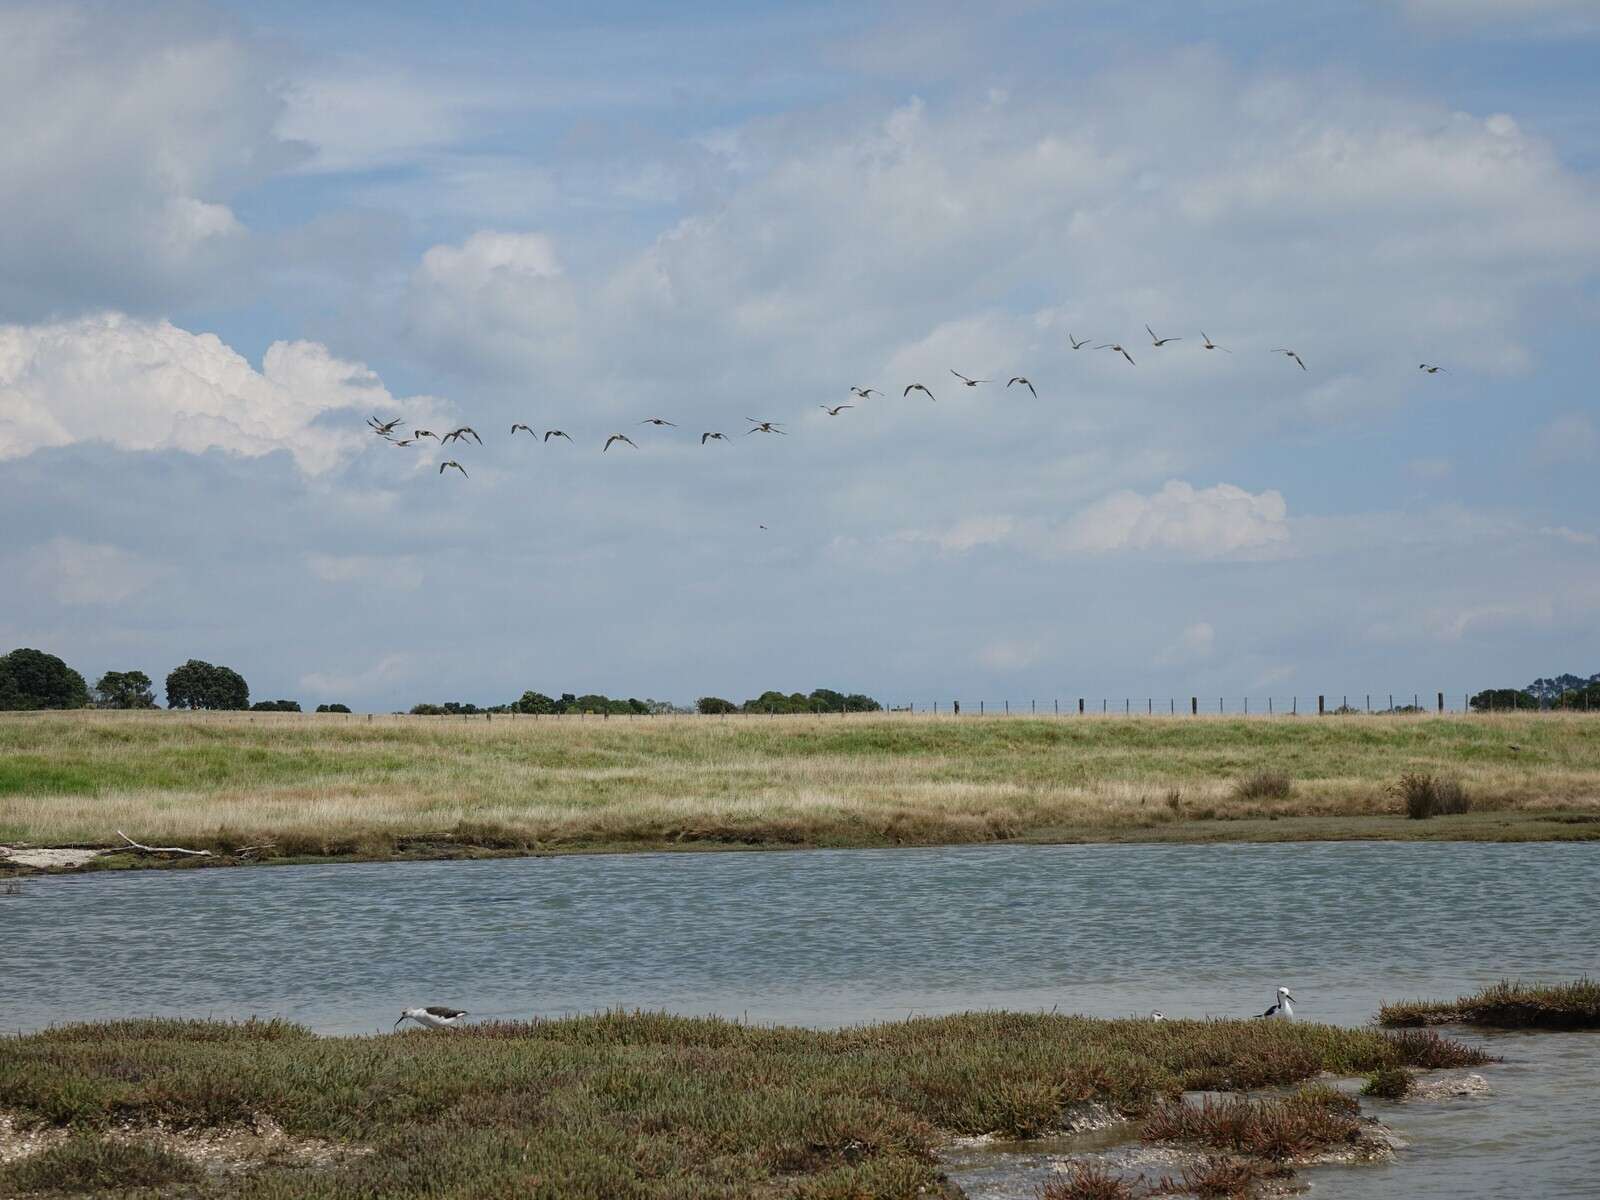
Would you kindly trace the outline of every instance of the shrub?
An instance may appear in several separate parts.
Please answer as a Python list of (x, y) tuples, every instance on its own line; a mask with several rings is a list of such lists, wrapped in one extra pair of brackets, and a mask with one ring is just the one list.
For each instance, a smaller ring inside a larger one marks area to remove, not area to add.
[(156, 1146), (132, 1142), (112, 1141), (95, 1135), (75, 1134), (65, 1141), (16, 1162), (0, 1172), (0, 1182), (7, 1194), (41, 1192), (87, 1193), (153, 1187), (176, 1183), (195, 1183), (201, 1179), (201, 1171), (188, 1160)]
[(1052, 1180), (1045, 1184), (1040, 1193), (1040, 1200), (1137, 1200), (1141, 1193), (1134, 1184), (1112, 1171), (1102, 1162), (1094, 1160), (1071, 1163), (1063, 1178)]
[(347, 705), (340, 703), (325, 704), (318, 705), (315, 711), (318, 713), (337, 713), (348, 714), (352, 711)]
[[(1181, 1191), (1206, 1200), (1217, 1198), (1224, 1200), (1252, 1195), (1257, 1182), (1272, 1172), (1266, 1165), (1232, 1156), (1209, 1157), (1197, 1164), (1183, 1168), (1181, 1174)], [(1169, 1193), (1180, 1189), (1169, 1185)]]
[(1408, 819), (1427, 819), (1437, 815), (1456, 815), (1470, 811), (1470, 800), (1464, 787), (1458, 780), (1438, 777), (1426, 772), (1409, 772), (1402, 775), (1393, 790), (1401, 797)]
[(261, 712), (292, 712), (297, 713), (302, 711), (300, 704), (296, 701), (280, 699), (279, 700), (263, 701), (256, 702), (250, 706), (250, 711)]
[(732, 713), (738, 711), (738, 706), (723, 698), (712, 696), (700, 697), (696, 702), (696, 709), (697, 713), (714, 715)]
[(1292, 789), (1292, 781), (1285, 772), (1263, 769), (1255, 772), (1237, 781), (1234, 788), (1234, 795), (1240, 800), (1286, 799), (1290, 796)]
[(1392, 1100), (1400, 1100), (1412, 1090), (1414, 1080), (1410, 1072), (1400, 1067), (1387, 1067), (1374, 1072), (1367, 1080), (1360, 1091), (1363, 1096)]

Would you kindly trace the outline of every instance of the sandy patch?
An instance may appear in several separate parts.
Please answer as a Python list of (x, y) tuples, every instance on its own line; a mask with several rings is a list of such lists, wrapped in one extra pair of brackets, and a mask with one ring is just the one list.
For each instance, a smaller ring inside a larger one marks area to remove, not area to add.
[[(103, 1134), (108, 1140), (153, 1144), (192, 1161), (209, 1171), (225, 1175), (246, 1172), (271, 1164), (316, 1168), (333, 1166), (349, 1159), (372, 1153), (370, 1148), (314, 1138), (289, 1136), (270, 1116), (258, 1114), (249, 1125), (210, 1129), (173, 1129), (160, 1124), (115, 1126)], [(30, 1156), (66, 1139), (68, 1131), (59, 1128), (21, 1129), (10, 1115), (0, 1114), (0, 1165)]]
[(98, 849), (60, 848), (16, 848), (0, 846), (0, 861), (21, 866), (40, 868), (76, 868), (84, 865), (104, 852)]

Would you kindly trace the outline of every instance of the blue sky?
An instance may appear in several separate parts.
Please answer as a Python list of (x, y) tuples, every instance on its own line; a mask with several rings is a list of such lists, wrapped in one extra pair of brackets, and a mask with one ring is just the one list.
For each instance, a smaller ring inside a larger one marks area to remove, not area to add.
[[(388, 709), (424, 699), (502, 700), (530, 687), (690, 699), (827, 685), (903, 699), (1406, 693), (1515, 683), (1600, 661), (1600, 423), (1595, 388), (1600, 266), (1600, 6), (1588, 0), (1401, 0), (1213, 3), (932, 5), (0, 4), (0, 101), (22, 134), (0, 145), (0, 502), (13, 535), (0, 550), (0, 642), (56, 651), (88, 674), (138, 667), (158, 676), (191, 655), (236, 666), (258, 695)], [(453, 453), (380, 444), (361, 424), (374, 411), (427, 429), (474, 424), (488, 444)], [(959, 387), (950, 372), (1026, 376), (1039, 390)], [(511, 421), (569, 429), (575, 445), (507, 439)], [(1067, 333), (1126, 343), (1139, 364), (1067, 343)], [(786, 422), (789, 437), (743, 436), (747, 416)], [(856, 382), (889, 393), (830, 418)], [(633, 434), (640, 451), (599, 453), (610, 432)], [(1143, 324), (1185, 340), (1151, 348)], [(438, 476), (450, 456), (472, 477)], [(925, 381), (938, 402), (899, 392)], [(1201, 328), (1232, 353), (1200, 349)]]

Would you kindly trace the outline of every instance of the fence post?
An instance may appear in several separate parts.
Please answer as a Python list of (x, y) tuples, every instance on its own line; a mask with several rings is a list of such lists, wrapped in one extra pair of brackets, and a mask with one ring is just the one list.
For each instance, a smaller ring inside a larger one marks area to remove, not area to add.
[(1197, 697), (1191, 696), (1191, 715), (1197, 715), (1198, 708), (1197, 707), (1198, 704)]
[(1078, 698), (1078, 714), (1083, 716), (1085, 707), (1085, 702), (1083, 698)]
[(1371, 710), (1371, 705), (1370, 692), (1366, 696), (1366, 701), (1365, 705), (1366, 711), (1370, 716)]
[(980, 716), (984, 714), (985, 708), (985, 702), (980, 699)]
[(1059, 716), (1059, 698), (1055, 698), (1053, 702), (1054, 715)]
[(1003, 702), (1004, 704), (1004, 711), (1005, 715), (1009, 715), (1009, 701), (1007, 700)]
[(1292, 702), (1291, 715), (1297, 715), (1297, 696), (1292, 697)]
[(1324, 696), (1320, 694), (1318, 696), (1318, 715), (1324, 715), (1325, 711), (1324, 702)]
[(1247, 717), (1249, 714), (1249, 703), (1248, 696), (1243, 698), (1243, 712)]
[(1392, 692), (1389, 696), (1389, 710), (1392, 716), (1394, 706), (1394, 700)]
[(1444, 694), (1441, 690), (1437, 695), (1437, 710), (1440, 714), (1444, 712)]

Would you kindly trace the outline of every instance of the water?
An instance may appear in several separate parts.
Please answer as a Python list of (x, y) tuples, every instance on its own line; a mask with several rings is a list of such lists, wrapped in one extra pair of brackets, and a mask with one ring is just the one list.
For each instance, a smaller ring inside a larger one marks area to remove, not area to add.
[[(23, 896), (0, 899), (0, 1028), (25, 1031), (52, 1023), (126, 1015), (284, 1016), (330, 1034), (388, 1029), (403, 1006), (449, 1002), (481, 1015), (530, 1016), (635, 1006), (826, 1026), (986, 1007), (1052, 1008), (1091, 1014), (1250, 1015), (1268, 1006), (1280, 981), (1293, 987), (1302, 1019), (1364, 1024), (1384, 999), (1456, 995), (1500, 978), (1558, 979), (1600, 972), (1600, 927), (1592, 917), (1600, 886), (1600, 846), (1351, 843), (1253, 846), (1024, 846), (921, 850), (650, 855), (105, 874), (27, 879)], [(1385, 1119), (1415, 1143), (1396, 1166), (1310, 1172), (1319, 1196), (1600, 1196), (1600, 1139), (1593, 1139), (1590, 1097), (1600, 1081), (1600, 1038), (1588, 1034), (1497, 1039), (1507, 1065), (1488, 1069), (1493, 1098), (1384, 1108)], [(1043, 1169), (996, 1186), (995, 1195), (1033, 1196)]]

